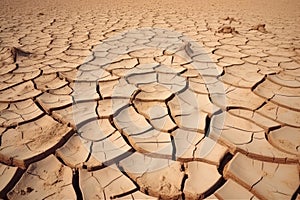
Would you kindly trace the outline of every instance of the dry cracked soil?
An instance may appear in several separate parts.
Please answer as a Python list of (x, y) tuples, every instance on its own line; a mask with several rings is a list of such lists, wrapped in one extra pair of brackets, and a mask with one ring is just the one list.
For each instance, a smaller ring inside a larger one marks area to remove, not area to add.
[(300, 199), (299, 177), (300, 139), (300, 0), (252, 1), (217, 0), (211, 1), (198, 0), (134, 1), (82, 0), (50, 1), (28, 0), (0, 0), (0, 198), (9, 199)]

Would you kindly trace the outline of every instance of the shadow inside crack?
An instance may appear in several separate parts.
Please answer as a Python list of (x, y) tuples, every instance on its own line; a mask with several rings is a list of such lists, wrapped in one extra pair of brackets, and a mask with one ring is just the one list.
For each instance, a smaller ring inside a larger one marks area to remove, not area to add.
[(31, 55), (33, 53), (28, 52), (16, 47), (12, 47), (11, 50), (11, 54), (12, 52), (14, 62), (16, 62), (18, 57), (27, 57)]

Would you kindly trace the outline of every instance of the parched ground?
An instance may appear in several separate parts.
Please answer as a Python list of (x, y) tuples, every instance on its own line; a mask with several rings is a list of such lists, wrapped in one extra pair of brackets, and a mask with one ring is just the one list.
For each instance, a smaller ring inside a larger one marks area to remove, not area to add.
[(300, 109), (300, 2), (296, 0), (256, 1), (193, 1), (123, 0), (119, 1), (91, 0), (42, 1), (34, 0), (0, 0), (0, 198), (9, 199), (234, 199), (299, 199)]

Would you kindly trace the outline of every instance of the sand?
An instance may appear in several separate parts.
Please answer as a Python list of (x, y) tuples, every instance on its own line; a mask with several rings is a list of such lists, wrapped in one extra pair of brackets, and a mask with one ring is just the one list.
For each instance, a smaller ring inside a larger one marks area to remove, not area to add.
[(0, 12), (0, 198), (11, 199), (194, 199), (299, 199), (300, 113), (300, 1), (259, 1), (171, 1), (134, 1), (76, 0), (72, 1), (2, 0)]

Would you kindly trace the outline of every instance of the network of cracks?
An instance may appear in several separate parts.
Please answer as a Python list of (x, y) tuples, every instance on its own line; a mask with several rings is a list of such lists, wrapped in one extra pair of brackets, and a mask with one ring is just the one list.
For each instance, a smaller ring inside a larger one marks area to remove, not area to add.
[[(87, 48), (63, 47), (60, 40), (52, 40), (50, 49), (43, 54), (24, 48), (1, 47), (0, 120), (0, 197), (6, 199), (28, 198), (51, 199), (201, 199), (228, 199), (232, 198), (253, 199), (299, 199), (299, 130), (300, 124), (299, 75), (300, 66), (296, 58), (300, 53), (282, 48), (269, 46), (265, 49), (260, 48), (262, 43), (253, 38), (265, 38), (268, 33), (260, 26), (255, 30), (249, 30), (249, 34), (227, 31), (226, 25), (214, 34), (218, 41), (205, 41), (202, 50), (188, 42), (184, 43), (182, 34), (155, 28), (117, 34), (112, 31), (104, 34), (107, 38), (91, 51)], [(239, 22), (230, 18), (220, 20), (231, 25)], [(55, 19), (50, 26), (58, 23)], [(21, 41), (27, 41), (25, 36)]]

